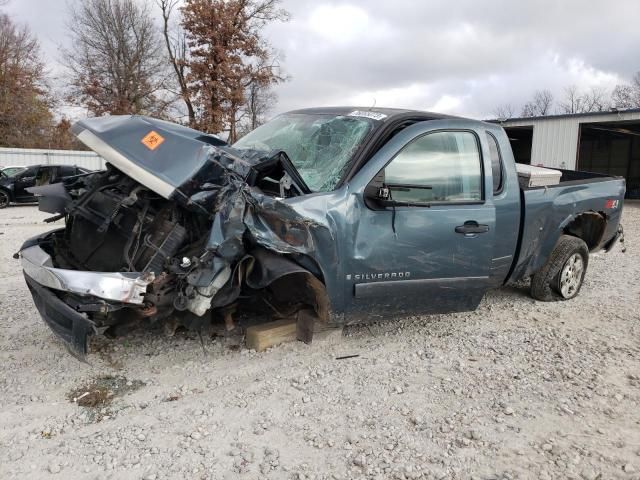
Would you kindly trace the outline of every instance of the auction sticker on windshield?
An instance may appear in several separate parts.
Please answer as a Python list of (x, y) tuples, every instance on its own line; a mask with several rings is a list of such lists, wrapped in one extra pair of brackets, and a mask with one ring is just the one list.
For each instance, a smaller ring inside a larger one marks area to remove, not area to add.
[(352, 112), (347, 115), (348, 116), (369, 118), (375, 120), (382, 120), (387, 117), (387, 115), (382, 113), (369, 111), (361, 111), (357, 110)]

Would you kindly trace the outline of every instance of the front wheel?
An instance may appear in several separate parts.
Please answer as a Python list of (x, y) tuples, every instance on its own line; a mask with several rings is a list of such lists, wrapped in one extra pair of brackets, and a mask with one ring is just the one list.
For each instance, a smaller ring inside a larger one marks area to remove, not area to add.
[(4, 191), (0, 190), (0, 209), (2, 209), (8, 207), (10, 203), (10, 199), (8, 194)]
[(549, 301), (568, 300), (575, 297), (582, 286), (588, 263), (589, 255), (588, 247), (582, 239), (567, 235), (562, 235), (558, 241), (547, 262), (540, 270), (533, 275), (531, 283), (531, 294), (533, 298), (543, 301)]

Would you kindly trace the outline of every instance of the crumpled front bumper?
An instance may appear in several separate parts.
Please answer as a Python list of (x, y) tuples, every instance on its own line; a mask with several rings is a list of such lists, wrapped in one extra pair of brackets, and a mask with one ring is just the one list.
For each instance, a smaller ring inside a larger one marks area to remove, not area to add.
[(90, 272), (62, 269), (54, 267), (51, 257), (33, 239), (26, 242), (20, 256), (26, 282), (33, 297), (35, 305), (44, 321), (65, 343), (71, 353), (80, 358), (87, 354), (87, 338), (95, 332), (95, 325), (87, 316), (69, 305), (59, 298), (54, 291), (66, 292), (123, 304), (142, 305), (144, 301), (143, 297), (149, 284), (154, 280), (153, 274), (148, 275), (132, 272)]
[(149, 284), (154, 280), (154, 274), (143, 274), (135, 272), (92, 272), (62, 269), (54, 267), (51, 257), (38, 245), (32, 245), (20, 251), (22, 266), (26, 274), (42, 286), (58, 290), (84, 295), (94, 296), (106, 300), (141, 305), (144, 301), (143, 297)]

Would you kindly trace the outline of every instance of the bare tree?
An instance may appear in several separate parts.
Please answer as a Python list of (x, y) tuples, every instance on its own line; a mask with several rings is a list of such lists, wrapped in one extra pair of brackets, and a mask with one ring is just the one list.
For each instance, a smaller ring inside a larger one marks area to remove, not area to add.
[(600, 112), (605, 111), (610, 109), (610, 103), (607, 95), (607, 91), (603, 88), (599, 87), (591, 87), (589, 91), (584, 94), (583, 99), (583, 113), (594, 112)]
[(182, 25), (187, 34), (188, 45), (190, 49), (187, 65), (189, 69), (187, 77), (190, 95), (195, 107), (198, 127), (213, 134), (228, 130), (230, 144), (237, 140), (240, 123), (246, 116), (246, 90), (254, 83), (262, 88), (285, 80), (271, 60), (274, 55), (272, 50), (262, 35), (262, 28), (270, 22), (288, 20), (288, 12), (279, 8), (280, 0), (186, 0), (182, 10)]
[(634, 108), (636, 105), (634, 92), (633, 88), (629, 85), (619, 84), (614, 89), (612, 93), (612, 106), (618, 109), (623, 109)]
[(557, 107), (560, 113), (570, 114), (596, 112), (604, 111), (609, 109), (609, 101), (606, 90), (600, 87), (591, 87), (586, 93), (581, 93), (576, 85), (568, 86), (564, 91), (564, 97)]
[(636, 108), (640, 108), (640, 72), (637, 72), (634, 76), (630, 84), (620, 84), (613, 89), (611, 102), (613, 106), (619, 109)]
[(572, 85), (565, 88), (564, 91), (564, 96), (563, 100), (559, 104), (559, 112), (566, 114), (572, 114), (579, 113), (583, 111), (583, 104), (584, 100), (576, 85)]
[(5, 14), (0, 14), (0, 146), (25, 147), (47, 147), (53, 118), (51, 110), (53, 103), (46, 80), (46, 72), (40, 55), (39, 44), (27, 27), (19, 27)]
[(247, 100), (247, 110), (249, 119), (248, 124), (249, 131), (254, 129), (265, 123), (267, 114), (271, 111), (277, 100), (277, 95), (268, 87), (261, 86), (257, 83), (253, 83), (248, 87)]
[(193, 126), (196, 122), (196, 116), (187, 81), (187, 58), (188, 50), (185, 33), (181, 28), (178, 32), (172, 32), (171, 17), (174, 9), (180, 2), (180, 0), (156, 0), (157, 5), (161, 8), (163, 23), (163, 36), (169, 60), (175, 74), (175, 78), (179, 89), (179, 96), (183, 101), (187, 110), (188, 120), (189, 125)]
[(493, 114), (497, 119), (502, 120), (506, 120), (515, 117), (515, 108), (512, 104), (508, 103), (499, 106), (495, 108)]
[(71, 73), (69, 99), (74, 103), (84, 106), (94, 115), (113, 114), (147, 114), (162, 115), (166, 108), (174, 99), (168, 99), (164, 87), (166, 76), (166, 63), (162, 54), (162, 47), (153, 21), (146, 5), (135, 0), (86, 0), (71, 8), (69, 26), (72, 49), (64, 52), (66, 63)]
[(51, 137), (47, 148), (66, 150), (86, 150), (89, 148), (80, 141), (77, 138), (72, 132), (72, 127), (73, 123), (68, 119), (63, 117), (51, 128), (52, 132)]
[(521, 115), (525, 117), (544, 116), (550, 114), (552, 109), (554, 100), (551, 91), (547, 90), (539, 90), (535, 92), (533, 99), (524, 105)]
[[(613, 107), (620, 109), (640, 108), (640, 71), (634, 75), (630, 83), (620, 84), (615, 87), (609, 96), (608, 90), (601, 87), (593, 86), (586, 91), (582, 91), (575, 85), (571, 85), (565, 88), (563, 95), (557, 105), (557, 113), (572, 114), (608, 111)], [(554, 103), (553, 96), (549, 90), (538, 90), (534, 95), (533, 99), (524, 105), (522, 111), (522, 117), (544, 116), (550, 114)], [(499, 119), (507, 119), (513, 116), (513, 107), (508, 104), (495, 108), (494, 115)]]
[(268, 114), (277, 102), (277, 96), (271, 87), (275, 84), (289, 80), (289, 77), (283, 73), (280, 63), (283, 58), (281, 54), (271, 51), (268, 57), (261, 59), (252, 71), (253, 74), (248, 76), (245, 94), (245, 103), (241, 109), (245, 118), (240, 128), (245, 134), (264, 123)]

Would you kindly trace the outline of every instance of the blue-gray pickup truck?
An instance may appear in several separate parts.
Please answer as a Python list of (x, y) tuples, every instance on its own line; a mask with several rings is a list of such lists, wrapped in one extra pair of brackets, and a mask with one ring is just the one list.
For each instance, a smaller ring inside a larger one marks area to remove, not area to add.
[(120, 116), (85, 119), (72, 127), (78, 138), (106, 160), (106, 170), (68, 179), (64, 182), (33, 189), (42, 210), (52, 213), (50, 220), (65, 219), (65, 226), (26, 241), (19, 252), (26, 281), (42, 318), (78, 356), (86, 355), (91, 334), (119, 335), (141, 326), (201, 328), (216, 321), (232, 329), (236, 320), (253, 316), (297, 318), (299, 338), (310, 341), (317, 324), (342, 325), (421, 313), (439, 313), (474, 310), (487, 290), (530, 277), (532, 297), (543, 301), (568, 300), (579, 294), (591, 252), (611, 249), (622, 234), (620, 220), (625, 192), (625, 179), (562, 169), (559, 183), (531, 188), (520, 180), (505, 130), (495, 124), (411, 110), (347, 108), (306, 109), (282, 114), (229, 146), (217, 137), (167, 122), (140, 116)]

